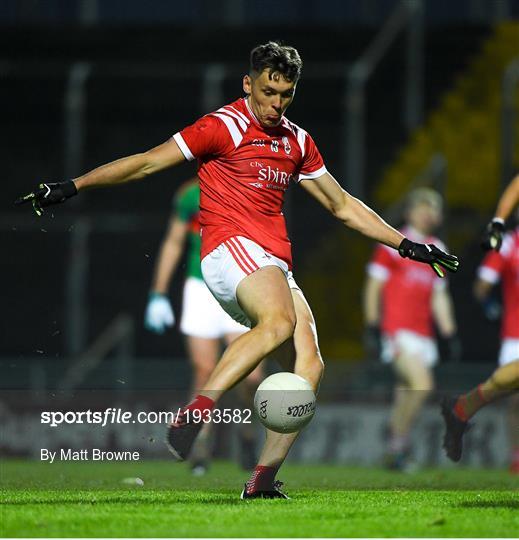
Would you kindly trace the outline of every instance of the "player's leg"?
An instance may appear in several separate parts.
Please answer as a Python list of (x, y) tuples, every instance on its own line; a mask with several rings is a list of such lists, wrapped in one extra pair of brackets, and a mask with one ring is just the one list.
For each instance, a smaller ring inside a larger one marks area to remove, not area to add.
[[(207, 381), (218, 360), (220, 348), (218, 324), (218, 315), (222, 310), (202, 280), (195, 277), (187, 277), (184, 286), (180, 329), (185, 338), (186, 348), (191, 366), (192, 377), (191, 390), (191, 396), (195, 397)], [(210, 424), (206, 424), (202, 429), (189, 456), (193, 474), (203, 474), (206, 470), (210, 455)]]
[(293, 299), (284, 273), (278, 266), (264, 266), (240, 280), (236, 290), (238, 303), (245, 316), (252, 322), (253, 328), (230, 344), (204, 387), (191, 403), (184, 408), (182, 413), (169, 428), (167, 441), (171, 452), (178, 458), (184, 459), (189, 452), (195, 438), (201, 427), (201, 422), (190, 422), (185, 420), (191, 415), (194, 419), (196, 414), (206, 416), (223, 393), (233, 387), (255, 369), (262, 359), (291, 337), (294, 332), (296, 317)]
[(495, 370), (491, 377), (468, 392), (455, 398), (447, 398), (443, 400), (441, 409), (446, 427), (443, 443), (447, 456), (454, 461), (459, 461), (462, 455), (463, 447), (463, 436), (470, 427), (469, 420), (484, 406), (519, 390), (519, 359), (505, 363)]
[(220, 344), (218, 339), (214, 338), (204, 338), (196, 336), (188, 336), (186, 338), (186, 345), (193, 370), (192, 393), (193, 396), (197, 395), (207, 382), (216, 365), (220, 351)]
[(501, 366), (493, 372), (490, 378), (468, 392), (458, 397), (454, 406), (454, 412), (459, 419), (466, 422), (476, 414), (476, 412), (487, 404), (497, 400), (515, 391), (519, 390), (519, 359)]
[(201, 392), (215, 401), (226, 391), (233, 387), (255, 369), (260, 361), (293, 336), (296, 322), (296, 314), (292, 297), (286, 277), (280, 268), (276, 266), (266, 266), (245, 277), (239, 284), (237, 288), (237, 297), (239, 304), (243, 311), (252, 322), (253, 328), (235, 340), (227, 349)]
[(420, 355), (412, 355), (403, 350), (393, 359), (393, 368), (399, 381), (395, 389), (394, 400), (389, 425), (390, 434), (388, 446), (387, 465), (392, 468), (405, 468), (405, 460), (408, 451), (410, 434), (415, 421), (423, 406), (433, 389), (434, 382), (431, 370)]
[[(252, 470), (256, 464), (257, 459), (256, 450), (256, 426), (254, 422), (248, 423), (239, 423), (239, 458), (242, 468), (246, 470)], [(243, 409), (249, 409), (253, 406), (255, 391), (264, 378), (264, 363), (262, 362), (237, 386), (240, 407)], [(226, 334), (224, 339), (227, 346), (240, 336), (242, 332), (238, 333), (234, 333)], [(234, 321), (230, 321), (236, 324)]]
[[(220, 349), (220, 344), (218, 339), (214, 338), (206, 338), (186, 335), (186, 344), (192, 368), (193, 376), (192, 389), (191, 396), (197, 396), (200, 390), (206, 383), (218, 360)], [(197, 437), (189, 456), (189, 460), (191, 464), (192, 471), (194, 475), (201, 475), (206, 472), (211, 455), (210, 441), (211, 435), (211, 424), (207, 423), (203, 427)]]
[[(285, 370), (292, 371), (306, 379), (317, 393), (320, 381), (322, 377), (324, 366), (319, 349), (315, 321), (310, 308), (302, 292), (298, 289), (292, 289), (297, 319), (293, 340), (288, 341), (269, 356), (278, 361)], [(266, 429), (266, 440), (259, 459), (258, 464), (247, 484), (243, 496), (254, 496), (255, 493), (264, 491), (268, 492), (273, 489), (275, 477), (299, 433), (281, 434)]]
[(510, 472), (514, 474), (519, 474), (519, 392), (516, 392), (509, 397), (508, 412), (508, 425), (511, 449), (512, 453), (511, 457)]

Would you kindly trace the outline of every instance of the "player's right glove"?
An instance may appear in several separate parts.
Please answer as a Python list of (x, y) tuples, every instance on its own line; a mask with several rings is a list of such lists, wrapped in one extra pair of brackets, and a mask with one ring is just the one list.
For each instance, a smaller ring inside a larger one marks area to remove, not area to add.
[(458, 257), (444, 252), (438, 248), (433, 244), (422, 244), (413, 242), (406, 238), (403, 239), (398, 249), (400, 256), (413, 260), (429, 264), (440, 278), (445, 276), (443, 269), (453, 272), (457, 272), (459, 265)]
[(495, 251), (499, 251), (501, 247), (504, 233), (505, 229), (503, 220), (498, 218), (494, 218), (487, 226), (485, 231), (481, 239), (481, 247), (485, 250), (489, 250), (494, 249)]
[(149, 299), (145, 314), (145, 327), (152, 332), (159, 334), (163, 334), (167, 327), (173, 326), (175, 319), (174, 313), (170, 301), (165, 295), (158, 293), (150, 293)]
[(31, 202), (34, 210), (38, 216), (42, 215), (45, 207), (61, 203), (71, 197), (75, 196), (78, 192), (74, 182), (71, 180), (65, 182), (55, 183), (40, 183), (36, 190), (15, 200), (15, 205), (20, 205), (26, 203)]

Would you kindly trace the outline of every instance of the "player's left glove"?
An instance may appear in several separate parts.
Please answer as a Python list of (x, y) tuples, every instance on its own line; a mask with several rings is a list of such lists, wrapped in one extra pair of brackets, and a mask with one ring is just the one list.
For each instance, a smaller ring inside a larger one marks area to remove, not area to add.
[(403, 239), (398, 249), (400, 256), (413, 260), (429, 264), (440, 278), (445, 277), (444, 268), (450, 272), (457, 272), (459, 265), (458, 257), (444, 252), (438, 248), (433, 244), (421, 244), (413, 242), (406, 238)]
[(505, 229), (503, 220), (498, 218), (494, 218), (487, 226), (481, 240), (481, 247), (485, 250), (489, 250), (494, 249), (495, 251), (499, 251), (501, 247), (504, 233)]
[(26, 203), (31, 202), (34, 210), (38, 216), (42, 215), (45, 207), (61, 203), (77, 194), (77, 189), (73, 180), (57, 183), (41, 183), (36, 190), (26, 195), (19, 198), (15, 201), (15, 205), (20, 205)]
[(148, 303), (145, 314), (145, 326), (148, 330), (158, 334), (163, 334), (167, 327), (173, 326), (175, 322), (175, 316), (170, 302), (166, 295), (152, 292), (150, 294)]

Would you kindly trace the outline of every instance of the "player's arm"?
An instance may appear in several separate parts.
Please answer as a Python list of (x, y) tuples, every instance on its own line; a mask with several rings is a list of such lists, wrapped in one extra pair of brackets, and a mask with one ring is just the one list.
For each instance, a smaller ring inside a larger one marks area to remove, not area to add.
[(365, 323), (368, 326), (378, 326), (380, 322), (381, 300), (382, 289), (385, 282), (372, 276), (368, 275), (365, 285), (363, 297), (363, 308)]
[(491, 222), (487, 226), (481, 242), (483, 249), (488, 250), (492, 249), (499, 251), (501, 246), (505, 228), (505, 221), (511, 214), (513, 210), (519, 203), (519, 174), (510, 183), (499, 200), (495, 215)]
[(452, 299), (447, 287), (437, 284), (434, 289), (431, 300), (431, 306), (434, 320), (438, 329), (439, 333), (445, 340), (447, 347), (449, 356), (451, 361), (459, 361), (461, 356), (461, 343), (457, 336), (457, 327), (455, 317), (454, 307)]
[(380, 331), (381, 308), (382, 292), (384, 281), (368, 274), (363, 293), (363, 310), (365, 323), (364, 340), (365, 349), (369, 357), (377, 359), (380, 357), (381, 342)]
[(479, 277), (474, 281), (473, 292), (474, 296), (479, 303), (484, 304), (489, 298), (491, 294), (494, 284), (480, 277)]
[(320, 177), (313, 179), (301, 180), (300, 184), (306, 190), (336, 217), (347, 226), (358, 231), (364, 235), (399, 251), (399, 255), (421, 262), (428, 263), (440, 277), (444, 276), (442, 267), (454, 273), (458, 268), (458, 262), (457, 257), (445, 253), (433, 245), (417, 244), (406, 238), (399, 232), (384, 221), (380, 216), (361, 201), (346, 192), (327, 171)]
[(475, 298), (481, 306), (484, 314), (487, 319), (491, 321), (495, 321), (500, 317), (502, 309), (500, 301), (495, 293), (494, 289), (501, 279), (505, 266), (506, 259), (504, 254), (499, 252), (490, 252), (485, 257), (481, 265), (477, 270), (477, 276), (473, 286), (473, 293)]
[(502, 195), (498, 203), (497, 210), (496, 208), (495, 218), (500, 219), (504, 221), (510, 216), (513, 210), (519, 203), (519, 173), (510, 183)]
[(330, 173), (326, 172), (320, 178), (309, 180), (301, 180), (300, 185), (315, 198), (338, 219), (347, 226), (369, 237), (395, 249), (399, 247), (405, 237), (398, 231), (389, 225), (377, 214), (362, 202), (345, 191), (333, 177)]
[(454, 308), (452, 298), (447, 288), (436, 286), (434, 289), (432, 296), (432, 310), (434, 319), (439, 331), (440, 335), (445, 338), (449, 338), (457, 333), (457, 327), (454, 314)]
[(37, 214), (41, 215), (44, 207), (60, 203), (77, 194), (80, 190), (98, 187), (110, 186), (144, 178), (159, 171), (179, 164), (186, 159), (174, 139), (170, 140), (148, 151), (123, 158), (101, 166), (75, 179), (57, 183), (41, 183), (36, 190), (18, 199), (16, 205), (31, 201)]
[(161, 334), (165, 331), (166, 327), (172, 326), (175, 321), (174, 313), (171, 304), (167, 295), (171, 279), (178, 266), (184, 247), (188, 231), (188, 224), (177, 216), (170, 220), (168, 230), (162, 242), (152, 281), (149, 298), (145, 314), (145, 325), (148, 330)]
[(183, 252), (188, 231), (188, 223), (175, 216), (171, 218), (167, 232), (162, 242), (157, 263), (156, 264), (151, 289), (151, 293), (166, 294), (172, 277), (177, 268)]
[(488, 281), (480, 276), (475, 281), (473, 285), (473, 294), (475, 298), (482, 307), (483, 313), (487, 320), (492, 321), (498, 320), (502, 312), (502, 307), (500, 302), (494, 293), (495, 282)]

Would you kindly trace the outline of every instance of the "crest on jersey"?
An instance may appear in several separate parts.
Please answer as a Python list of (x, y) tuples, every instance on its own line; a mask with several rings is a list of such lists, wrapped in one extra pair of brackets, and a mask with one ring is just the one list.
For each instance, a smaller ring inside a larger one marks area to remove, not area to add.
[(290, 145), (288, 137), (284, 136), (282, 139), (283, 145), (284, 145), (284, 149), (286, 154), (289, 155), (291, 151), (291, 145)]
[(272, 151), (277, 153), (279, 150), (279, 141), (277, 140), (272, 140), (271, 143), (271, 149)]

